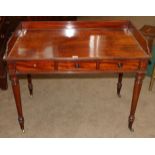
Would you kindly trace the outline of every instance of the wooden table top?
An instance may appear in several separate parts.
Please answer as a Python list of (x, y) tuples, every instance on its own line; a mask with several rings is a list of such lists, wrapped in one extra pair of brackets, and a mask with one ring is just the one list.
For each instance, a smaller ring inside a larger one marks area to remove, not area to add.
[(32, 60), (49, 59), (71, 59), (75, 58), (84, 59), (132, 59), (138, 58), (139, 59), (148, 58), (149, 56), (147, 45), (147, 43), (138, 31), (133, 27), (131, 23), (127, 21), (118, 21), (96, 22), (79, 22), (22, 22), (12, 38), (9, 48), (10, 50), (7, 56), (7, 60), (27, 60), (34, 59)]

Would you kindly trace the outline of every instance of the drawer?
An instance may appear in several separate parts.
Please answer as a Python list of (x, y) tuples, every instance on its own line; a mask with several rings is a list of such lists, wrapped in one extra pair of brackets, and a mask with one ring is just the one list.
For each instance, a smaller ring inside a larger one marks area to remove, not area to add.
[(77, 68), (79, 68), (81, 70), (89, 70), (87, 71), (92, 70), (96, 70), (96, 62), (81, 62), (76, 64)]
[(67, 62), (58, 62), (58, 70), (62, 71), (73, 70), (75, 69), (75, 63), (74, 62), (70, 62), (66, 61)]
[(100, 65), (100, 70), (107, 71), (133, 71), (138, 70), (139, 66), (139, 62), (137, 61), (112, 61), (108, 62), (101, 62)]
[(18, 61), (20, 62), (16, 62), (16, 70), (21, 73), (28, 72), (46, 72), (53, 71), (54, 69), (54, 62), (50, 61)]
[(96, 62), (86, 62), (76, 61), (74, 62), (59, 62), (58, 65), (58, 70), (63, 71), (67, 71), (65, 70), (70, 71), (68, 70), (75, 71), (90, 71), (88, 70), (92, 71), (90, 70), (96, 70)]

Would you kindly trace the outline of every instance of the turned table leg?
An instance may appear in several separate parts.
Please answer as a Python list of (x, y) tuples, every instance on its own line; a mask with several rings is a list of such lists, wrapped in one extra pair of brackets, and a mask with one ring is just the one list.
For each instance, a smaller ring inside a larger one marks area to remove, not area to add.
[(138, 73), (137, 72), (135, 81), (134, 85), (133, 94), (132, 100), (130, 113), (128, 121), (128, 126), (130, 130), (130, 131), (134, 131), (133, 130), (132, 126), (135, 118), (135, 113), (138, 101), (138, 100), (140, 93), (142, 85), (142, 84), (144, 77), (145, 74), (143, 73)]
[(31, 75), (29, 73), (27, 76), (28, 83), (28, 87), (31, 98), (33, 94), (33, 88)]
[(17, 76), (13, 75), (15, 76), (11, 76), (12, 88), (15, 100), (17, 110), (18, 114), (18, 120), (22, 131), (24, 132), (24, 119), (22, 109), (21, 99), (20, 92), (19, 80)]
[(117, 90), (117, 94), (120, 98), (121, 97), (120, 92), (122, 87), (122, 83), (123, 73), (119, 73), (118, 77)]

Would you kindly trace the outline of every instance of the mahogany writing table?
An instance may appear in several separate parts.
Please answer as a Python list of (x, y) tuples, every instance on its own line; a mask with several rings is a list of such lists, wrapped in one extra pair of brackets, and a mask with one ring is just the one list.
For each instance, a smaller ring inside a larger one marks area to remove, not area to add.
[(88, 21), (64, 22), (58, 21), (60, 22), (22, 22), (18, 27), (15, 32), (9, 40), (5, 57), (8, 67), (10, 77), (18, 114), (18, 120), (21, 128), (24, 132), (24, 120), (22, 108), (18, 75), (23, 74), (27, 75), (28, 81), (28, 86), (31, 96), (33, 91), (31, 78), (31, 74), (61, 74), (82, 74), (95, 73), (93, 74), (106, 73), (118, 73), (117, 95), (120, 96), (120, 92), (122, 85), (122, 81), (123, 73), (128, 72), (135, 73), (135, 82), (133, 92), (133, 96), (131, 105), (131, 109), (128, 121), (128, 126), (131, 131), (132, 129), (132, 125), (134, 121), (136, 108), (144, 76), (146, 71), (148, 60), (150, 57), (150, 53), (147, 42), (139, 32), (132, 24), (130, 21)]

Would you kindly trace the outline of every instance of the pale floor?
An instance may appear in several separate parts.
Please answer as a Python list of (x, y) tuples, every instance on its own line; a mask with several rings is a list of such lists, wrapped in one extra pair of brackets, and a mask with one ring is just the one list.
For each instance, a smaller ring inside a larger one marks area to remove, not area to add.
[(117, 78), (112, 76), (105, 76), (94, 77), (90, 76), (81, 78), (80, 76), (75, 78), (71, 77), (61, 78), (35, 79), (33, 80), (34, 90), (34, 94), (33, 98), (30, 98), (27, 87), (27, 81), (24, 79), (20, 80), (21, 87), (23, 108), (25, 119), (25, 133), (22, 134), (17, 121), (17, 115), (14, 100), (9, 80), (9, 87), (8, 91), (0, 91), (0, 137), (155, 137), (155, 84), (152, 92), (148, 92), (149, 78), (145, 78), (142, 89), (136, 114), (136, 118), (134, 125), (135, 132), (131, 133), (127, 127), (127, 121), (129, 113), (133, 86), (134, 82), (134, 78), (130, 77), (123, 77), (122, 97), (118, 98), (116, 94), (116, 90)]

